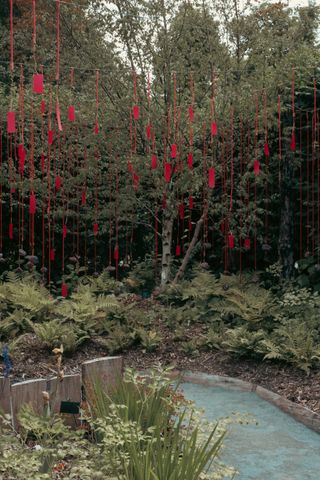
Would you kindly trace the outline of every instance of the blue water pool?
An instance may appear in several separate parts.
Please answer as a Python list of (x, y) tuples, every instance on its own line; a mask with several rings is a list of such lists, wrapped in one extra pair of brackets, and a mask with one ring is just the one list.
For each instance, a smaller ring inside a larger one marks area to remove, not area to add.
[(228, 388), (206, 386), (189, 383), (183, 383), (181, 387), (187, 398), (196, 402), (197, 407), (204, 409), (206, 416), (210, 421), (229, 416), (236, 412), (242, 414), (252, 414), (258, 425), (253, 422), (248, 425), (231, 424), (226, 439), (222, 459), (226, 464), (234, 466), (240, 473), (236, 476), (236, 480), (320, 480), (320, 435), (301, 424), (271, 404), (263, 400), (254, 393)]

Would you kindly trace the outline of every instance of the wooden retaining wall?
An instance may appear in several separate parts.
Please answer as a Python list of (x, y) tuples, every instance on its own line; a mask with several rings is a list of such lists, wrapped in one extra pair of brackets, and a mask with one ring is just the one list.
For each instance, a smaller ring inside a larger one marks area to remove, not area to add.
[[(47, 379), (36, 379), (15, 383), (11, 383), (9, 378), (0, 377), (0, 410), (6, 414), (11, 414), (13, 425), (17, 429), (17, 415), (21, 407), (27, 404), (31, 406), (35, 412), (41, 414), (44, 410), (43, 392), (48, 392), (52, 403), (52, 407), (55, 412), (59, 414), (62, 402), (81, 402), (92, 383), (97, 381), (101, 383), (105, 389), (112, 385), (122, 376), (123, 370), (123, 360), (121, 356), (115, 357), (105, 357), (99, 358), (85, 362), (81, 365), (81, 374), (66, 375), (61, 382), (55, 377)], [(67, 419), (67, 423), (70, 424), (70, 419)]]

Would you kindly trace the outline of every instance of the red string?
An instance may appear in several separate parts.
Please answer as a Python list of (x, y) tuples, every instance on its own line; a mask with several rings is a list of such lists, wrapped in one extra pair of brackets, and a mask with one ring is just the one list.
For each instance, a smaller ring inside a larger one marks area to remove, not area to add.
[(60, 73), (60, 0), (56, 0), (56, 79), (57, 83), (59, 81)]
[(307, 242), (307, 253), (309, 256), (310, 250), (309, 252), (310, 231), (310, 187), (309, 189), (310, 181), (310, 169), (309, 160), (310, 142), (309, 121), (309, 116), (307, 111), (306, 117), (306, 121), (307, 125), (306, 124), (307, 132), (307, 156), (306, 154), (307, 167), (307, 218), (306, 232)]
[(32, 48), (35, 56), (36, 46), (36, 0), (32, 0), (32, 21), (33, 25), (32, 40)]
[[(256, 271), (257, 267), (257, 179), (255, 174), (254, 191), (254, 268)], [(257, 161), (258, 153), (258, 147), (259, 125), (259, 100), (257, 94), (256, 96), (256, 104), (255, 127), (255, 158)]]
[(281, 175), (282, 155), (282, 137), (281, 118), (281, 97), (282, 96), (278, 95), (278, 173), (278, 181), (279, 189), (281, 186)]
[(302, 259), (303, 255), (303, 199), (302, 178), (302, 116), (300, 113), (300, 172), (299, 183), (300, 205), (300, 227), (299, 231), (300, 247), (300, 259)]
[(12, 73), (14, 69), (14, 41), (13, 22), (13, 0), (10, 0), (10, 69)]
[(316, 137), (316, 133), (317, 125), (316, 127), (317, 113), (317, 101), (316, 94), (317, 96), (316, 81), (314, 78), (314, 108), (312, 120), (312, 224), (311, 228), (312, 242), (312, 254), (314, 257), (315, 251), (315, 166), (316, 154), (315, 147)]

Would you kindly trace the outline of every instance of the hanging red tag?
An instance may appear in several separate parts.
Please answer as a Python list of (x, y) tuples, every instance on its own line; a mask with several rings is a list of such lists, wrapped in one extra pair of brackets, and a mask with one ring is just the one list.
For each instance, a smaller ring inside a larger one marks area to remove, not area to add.
[(115, 245), (114, 252), (114, 260), (117, 261), (119, 260), (119, 246), (117, 245)]
[(81, 198), (81, 204), (84, 205), (86, 204), (86, 191), (82, 191)]
[(41, 154), (41, 171), (43, 175), (45, 172), (45, 156), (43, 152)]
[(216, 122), (212, 122), (211, 125), (211, 134), (214, 136), (216, 136), (218, 132), (217, 124)]
[(33, 77), (33, 92), (37, 94), (43, 94), (44, 92), (44, 78), (43, 74), (34, 74)]
[(94, 132), (97, 136), (99, 133), (99, 125), (98, 118), (95, 123)]
[(138, 190), (140, 179), (139, 175), (134, 172), (133, 175), (133, 187), (135, 191)]
[(58, 174), (58, 176), (56, 176), (55, 181), (55, 188), (57, 192), (60, 191), (61, 187), (61, 178)]
[(67, 235), (67, 227), (64, 223), (62, 232), (63, 238), (64, 239), (66, 239)]
[(44, 114), (45, 112), (46, 107), (45, 106), (45, 102), (43, 99), (41, 102), (40, 111), (41, 109), (41, 114)]
[(140, 116), (140, 109), (138, 105), (134, 105), (133, 108), (133, 116), (134, 120), (138, 120)]
[(188, 155), (187, 161), (188, 165), (188, 167), (191, 171), (193, 168), (193, 154), (190, 152)]
[(98, 223), (94, 223), (93, 226), (93, 230), (94, 236), (97, 236), (99, 230), (99, 226)]
[(191, 211), (193, 208), (194, 203), (193, 202), (193, 198), (191, 195), (189, 198), (189, 207)]
[(133, 165), (131, 161), (129, 160), (128, 159), (127, 166), (128, 172), (132, 173), (133, 171)]
[(220, 226), (220, 230), (223, 234), (225, 231), (225, 222), (223, 222), (225, 221), (221, 222)]
[(244, 241), (244, 247), (246, 250), (250, 250), (251, 246), (251, 242), (250, 238), (246, 238)]
[(13, 224), (11, 222), (9, 225), (9, 230), (8, 232), (10, 241), (11, 240), (13, 240), (14, 232)]
[(148, 124), (146, 130), (146, 135), (148, 140), (152, 139), (151, 138), (151, 126), (152, 125)]
[(181, 254), (181, 247), (180, 245), (176, 245), (176, 252), (175, 252), (177, 257), (179, 257)]
[(59, 103), (58, 98), (56, 101), (56, 115), (58, 127), (59, 131), (63, 131), (61, 120), (61, 117)]
[(61, 296), (65, 298), (68, 296), (68, 288), (67, 284), (63, 283), (62, 282), (61, 291)]
[(22, 176), (24, 172), (25, 160), (26, 156), (26, 152), (23, 144), (19, 144), (18, 147), (19, 168), (19, 172)]
[(52, 263), (55, 259), (55, 250), (53, 247), (50, 251), (50, 261), (52, 261)]
[(157, 156), (154, 154), (152, 154), (151, 163), (151, 169), (153, 169), (153, 170), (157, 168)]
[(68, 119), (70, 122), (74, 122), (75, 120), (75, 107), (72, 105), (71, 104), (68, 108)]
[(16, 131), (16, 125), (15, 116), (15, 112), (11, 111), (7, 113), (7, 131), (9, 134), (17, 132)]
[(254, 175), (257, 176), (260, 174), (260, 162), (258, 160), (254, 160)]
[(228, 239), (228, 245), (230, 249), (233, 249), (235, 246), (235, 238), (233, 234), (229, 234)]
[(172, 144), (171, 147), (171, 158), (174, 158), (172, 159), (176, 158), (177, 154), (177, 146), (176, 144)]
[(190, 122), (193, 122), (194, 120), (194, 111), (192, 106), (189, 106), (188, 112), (189, 114), (189, 118)]
[(184, 205), (185, 204), (181, 203), (179, 205), (179, 216), (182, 221), (185, 217), (185, 212)]
[(162, 202), (162, 207), (164, 211), (166, 208), (166, 195), (164, 192)]
[(30, 195), (29, 204), (29, 214), (31, 215), (35, 215), (36, 211), (36, 197), (33, 191)]
[(50, 130), (48, 132), (48, 145), (52, 145), (53, 143), (53, 132), (54, 131)]
[(165, 180), (168, 184), (169, 183), (171, 179), (171, 164), (168, 162), (166, 162), (165, 165), (165, 173), (164, 171)]
[(293, 153), (296, 151), (296, 145), (295, 132), (293, 128), (292, 132), (292, 136), (291, 140), (290, 149)]
[(209, 188), (213, 189), (215, 186), (215, 169), (212, 167), (210, 167), (208, 171), (208, 184)]
[(270, 155), (270, 151), (268, 143), (266, 142), (264, 145), (264, 153), (266, 157), (269, 157)]

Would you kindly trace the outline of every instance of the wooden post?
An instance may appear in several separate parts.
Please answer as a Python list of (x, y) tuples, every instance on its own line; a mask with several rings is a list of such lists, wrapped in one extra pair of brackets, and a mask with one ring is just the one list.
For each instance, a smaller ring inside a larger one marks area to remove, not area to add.
[(62, 401), (77, 402), (81, 403), (81, 382), (80, 374), (74, 375), (66, 375), (61, 382), (56, 377), (49, 380), (49, 390), (51, 403), (51, 407), (55, 413), (59, 413), (61, 404)]
[(11, 387), (12, 400), (13, 414), (13, 424), (16, 429), (17, 422), (16, 418), (19, 411), (22, 406), (27, 404), (31, 406), (35, 413), (39, 414), (43, 414), (44, 405), (42, 392), (47, 390), (47, 380), (41, 379), (36, 379), (22, 382), (14, 384)]
[(0, 377), (0, 410), (5, 414), (11, 414), (11, 403), (10, 384), (10, 378)]
[(116, 356), (114, 357), (104, 357), (84, 362), (82, 365), (82, 382), (85, 392), (85, 396), (90, 396), (90, 391), (92, 391), (95, 382), (99, 382), (106, 391), (112, 386), (113, 386), (121, 379), (123, 371), (123, 358), (120, 356)]

